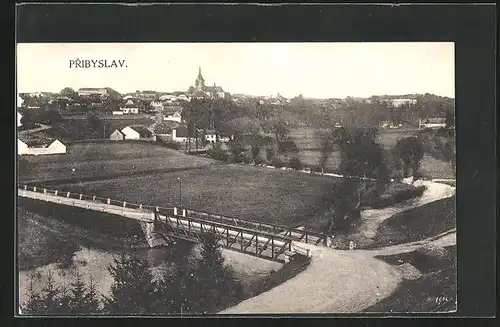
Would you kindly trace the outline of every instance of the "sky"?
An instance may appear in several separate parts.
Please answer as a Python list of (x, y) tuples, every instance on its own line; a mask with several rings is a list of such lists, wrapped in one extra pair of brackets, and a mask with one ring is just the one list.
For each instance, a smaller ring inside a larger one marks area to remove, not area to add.
[[(373, 95), (394, 95), (414, 93), (428, 93), (455, 98), (454, 43), (365, 43), (352, 43), (65, 43), (17, 43), (17, 93), (40, 92), (58, 92), (67, 86), (76, 90), (85, 87), (110, 87), (123, 94), (140, 90), (151, 90), (163, 92), (185, 91), (194, 83), (200, 66), (207, 85), (219, 85), (227, 92), (267, 96), (279, 94), (289, 98), (301, 94), (305, 97), (320, 98), (369, 97)], [(69, 61), (77, 59), (86, 60), (125, 60), (126, 68), (69, 68)]]

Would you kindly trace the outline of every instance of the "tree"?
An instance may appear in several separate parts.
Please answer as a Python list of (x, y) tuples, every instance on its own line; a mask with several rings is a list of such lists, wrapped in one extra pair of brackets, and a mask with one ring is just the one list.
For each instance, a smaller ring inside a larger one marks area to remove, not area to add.
[(93, 314), (100, 313), (100, 305), (94, 282), (91, 279), (89, 286), (83, 281), (81, 273), (77, 271), (75, 275), (75, 280), (71, 283), (71, 287), (67, 299), (69, 309), (69, 313), (74, 314)]
[(338, 139), (334, 142), (338, 144), (341, 156), (340, 170), (344, 175), (351, 176), (374, 178), (386, 181), (390, 178), (382, 147), (376, 143), (375, 139), (377, 134), (377, 128), (360, 128), (352, 126), (347, 126), (339, 129), (335, 134)]
[(154, 313), (158, 305), (159, 293), (159, 289), (153, 281), (153, 276), (150, 270), (147, 260), (136, 256), (122, 254), (118, 257), (115, 257), (113, 263), (107, 268), (114, 280), (111, 286), (110, 297), (105, 299), (105, 308), (108, 313), (113, 314), (118, 314), (137, 315)]
[(76, 99), (78, 95), (78, 93), (74, 91), (75, 90), (70, 87), (66, 87), (62, 89), (59, 94), (61, 95), (59, 96), (64, 96), (69, 98), (72, 99)]
[(204, 313), (207, 313), (210, 309), (219, 308), (223, 305), (230, 304), (241, 298), (242, 292), (242, 288), (241, 283), (236, 280), (230, 268), (225, 266), (219, 242), (219, 237), (214, 233), (206, 233), (202, 238), (201, 260), (199, 262), (196, 271), (201, 288), (200, 291), (200, 307), (205, 308)]
[(365, 195), (369, 189), (369, 182), (360, 180), (348, 179), (343, 179), (341, 182), (332, 186), (328, 186), (323, 192), (323, 196), (318, 199), (318, 207), (320, 211), (325, 211), (329, 218), (329, 222), (327, 226), (325, 226), (325, 233), (330, 234), (333, 229), (340, 229), (349, 227), (357, 222), (361, 218), (360, 209)]
[(448, 110), (447, 109), (445, 118), (446, 128), (450, 128), (455, 126), (455, 117), (453, 112), (451, 111), (453, 110)]
[(282, 142), (278, 144), (278, 149), (279, 153), (284, 154), (287, 158), (289, 153), (297, 154), (299, 151), (299, 149), (295, 143), (291, 138), (287, 137), (287, 138), (282, 141)]
[(395, 160), (400, 160), (403, 170), (403, 176), (406, 177), (408, 176), (410, 169), (415, 177), (417, 175), (420, 167), (420, 163), (424, 155), (424, 148), (422, 142), (419, 138), (415, 137), (409, 137), (398, 140), (394, 148)]

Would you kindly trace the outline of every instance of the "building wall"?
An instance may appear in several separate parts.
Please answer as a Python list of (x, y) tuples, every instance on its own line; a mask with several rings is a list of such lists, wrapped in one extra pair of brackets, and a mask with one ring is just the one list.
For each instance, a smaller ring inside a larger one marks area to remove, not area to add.
[(116, 130), (110, 135), (109, 139), (112, 140), (118, 141), (119, 140), (124, 140), (124, 137), (122, 133), (121, 133), (117, 130)]
[(126, 127), (120, 131), (124, 134), (124, 139), (127, 140), (136, 140), (140, 139), (140, 134), (131, 128), (129, 127)]
[(18, 150), (18, 154), (21, 155), (25, 155), (30, 153), (29, 148), (26, 144), (18, 139), (17, 142)]
[(66, 146), (59, 142), (52, 143), (52, 144), (45, 148), (37, 147), (27, 147), (27, 145), (22, 142), (18, 140), (18, 154), (23, 155), (42, 155), (59, 154), (63, 154), (67, 153), (67, 151)]

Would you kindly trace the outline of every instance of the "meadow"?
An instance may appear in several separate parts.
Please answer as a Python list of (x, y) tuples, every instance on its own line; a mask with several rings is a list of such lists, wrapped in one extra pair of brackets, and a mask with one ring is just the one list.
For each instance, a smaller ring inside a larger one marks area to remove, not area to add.
[(27, 161), (29, 169), (19, 174), (19, 182), (26, 182), (35, 180), (39, 181), (71, 178), (76, 179), (88, 177), (110, 177), (118, 174), (143, 172), (154, 170), (185, 169), (201, 167), (214, 163), (215, 161), (207, 158), (192, 156), (152, 143), (130, 141), (132, 142), (100, 142), (76, 143), (68, 145), (66, 154), (42, 156), (23, 156), (23, 160)]
[(130, 203), (157, 205), (168, 207), (180, 204), (180, 185), (178, 178), (182, 179), (182, 203), (184, 207), (241, 218), (298, 226), (316, 216), (317, 212), (317, 202), (325, 188), (337, 183), (339, 179), (314, 176), (293, 171), (287, 171), (249, 166), (235, 165), (214, 165), (195, 170), (184, 171), (169, 173), (155, 173), (145, 176), (116, 178), (104, 181), (59, 185), (57, 189), (126, 201)]
[[(290, 131), (290, 135), (294, 140), (300, 150), (299, 157), (304, 165), (313, 166), (317, 166), (321, 155), (320, 150), (320, 144), (317, 135), (317, 131), (322, 131), (309, 128), (301, 128)], [(431, 178), (435, 178), (454, 179), (455, 177), (451, 164), (433, 157), (426, 153), (421, 162), (421, 173), (424, 177)], [(377, 138), (377, 142), (386, 150), (389, 150), (393, 148), (399, 139), (416, 135), (414, 130), (383, 130)], [(340, 154), (338, 151), (331, 154), (326, 164), (326, 170), (333, 172), (338, 172), (338, 167), (340, 163)]]

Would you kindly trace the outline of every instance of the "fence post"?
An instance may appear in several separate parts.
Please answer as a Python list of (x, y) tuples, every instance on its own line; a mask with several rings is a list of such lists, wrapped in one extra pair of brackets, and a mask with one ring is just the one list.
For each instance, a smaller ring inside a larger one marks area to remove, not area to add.
[(55, 190), (55, 193), (54, 193), (57, 197), (58, 193), (58, 190)]
[(83, 195), (84, 194), (80, 194), (79, 197), (80, 201), (82, 199)]
[(107, 204), (110, 205), (110, 201), (111, 201), (109, 197), (107, 200)]
[(45, 194), (47, 194), (47, 190), (45, 187), (43, 190), (44, 195)]
[(69, 198), (70, 196), (70, 192), (67, 192), (66, 197)]
[(182, 216), (185, 217), (186, 217), (186, 210), (184, 209), (182, 209)]
[(95, 203), (96, 199), (96, 196), (93, 196), (93, 200)]
[(123, 207), (126, 207), (126, 202), (123, 202)]
[(24, 185), (24, 189), (27, 190), (27, 185)]
[(33, 187), (33, 191), (36, 192), (37, 188), (35, 187)]
[(142, 209), (143, 207), (141, 203), (139, 206), (139, 209)]
[(177, 207), (172, 208), (174, 209), (174, 215), (177, 215)]
[(157, 207), (155, 208), (158, 213), (159, 211), (159, 206), (155, 206)]

